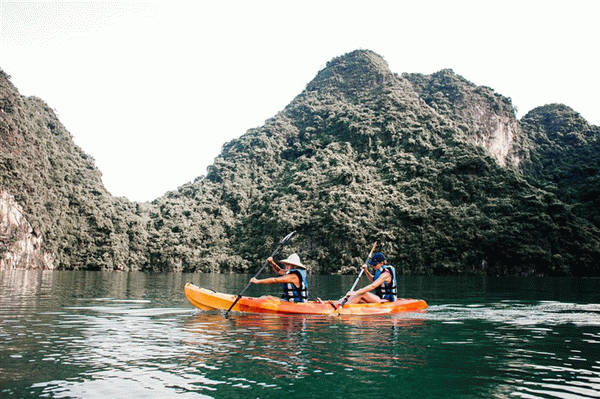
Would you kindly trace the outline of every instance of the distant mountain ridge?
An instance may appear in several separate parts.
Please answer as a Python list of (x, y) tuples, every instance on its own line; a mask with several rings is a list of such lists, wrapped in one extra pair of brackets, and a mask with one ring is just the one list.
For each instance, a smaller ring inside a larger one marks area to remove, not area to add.
[[(290, 104), (260, 126), (225, 144), (206, 174), (150, 203), (135, 203), (108, 195), (92, 160), (72, 143), (72, 139), (50, 109), (38, 99), (21, 97), (3, 72), (0, 80), (2, 189), (15, 198), (43, 240), (42, 249), (53, 256), (52, 267), (67, 268), (236, 272), (252, 271), (289, 230), (299, 231), (285, 251), (297, 252), (314, 273), (353, 272), (365, 256), (365, 249), (375, 240), (402, 274), (580, 275), (598, 275), (600, 258), (598, 159), (598, 127), (589, 125), (578, 113), (561, 104), (548, 105), (532, 110), (519, 122), (510, 100), (487, 87), (477, 86), (448, 69), (429, 75), (392, 73), (383, 58), (368, 50), (360, 50), (332, 59)], [(13, 238), (5, 238), (5, 254)]]

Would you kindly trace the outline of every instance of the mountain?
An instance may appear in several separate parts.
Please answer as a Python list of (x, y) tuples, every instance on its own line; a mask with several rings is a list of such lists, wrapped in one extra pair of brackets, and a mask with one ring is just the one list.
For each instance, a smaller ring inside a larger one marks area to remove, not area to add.
[[(37, 244), (51, 264), (40, 262), (39, 267), (234, 272), (253, 271), (273, 249), (279, 239), (294, 229), (298, 232), (284, 253), (297, 252), (314, 273), (355, 272), (374, 240), (402, 274), (599, 275), (600, 246), (598, 200), (598, 127), (590, 125), (568, 106), (553, 104), (534, 109), (519, 121), (509, 98), (499, 95), (490, 88), (475, 85), (448, 69), (431, 75), (391, 73), (384, 59), (369, 50), (360, 50), (332, 59), (287, 107), (258, 127), (227, 143), (206, 174), (149, 203), (133, 203), (106, 193), (92, 159), (77, 147), (50, 108), (39, 99), (21, 97), (5, 75), (1, 77), (2, 190), (15, 199), (41, 242)], [(9, 254), (12, 237), (2, 241), (5, 254)]]

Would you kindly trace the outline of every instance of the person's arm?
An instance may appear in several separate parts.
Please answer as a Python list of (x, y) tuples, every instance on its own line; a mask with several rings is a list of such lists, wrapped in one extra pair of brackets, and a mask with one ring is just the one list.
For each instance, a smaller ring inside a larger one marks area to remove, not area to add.
[(285, 270), (279, 267), (274, 261), (272, 257), (269, 257), (267, 260), (271, 265), (273, 269), (273, 270), (276, 274), (283, 275), (285, 274)]
[[(381, 274), (377, 280), (366, 286), (358, 290), (353, 293), (350, 293), (350, 295), (362, 295), (378, 287), (384, 283), (385, 282), (390, 282), (392, 277), (389, 271), (387, 269), (385, 272)], [(371, 275), (371, 281), (373, 277)]]
[(289, 283), (293, 283), (297, 287), (301, 286), (300, 285), (299, 277), (295, 273), (291, 273), (278, 277), (273, 277), (259, 280), (254, 277), (249, 281), (255, 284), (267, 284), (282, 283), (284, 284)]
[(361, 266), (364, 271), (365, 276), (366, 275), (369, 280), (369, 281), (373, 282), (373, 276), (370, 272), (369, 273), (368, 266), (366, 263)]

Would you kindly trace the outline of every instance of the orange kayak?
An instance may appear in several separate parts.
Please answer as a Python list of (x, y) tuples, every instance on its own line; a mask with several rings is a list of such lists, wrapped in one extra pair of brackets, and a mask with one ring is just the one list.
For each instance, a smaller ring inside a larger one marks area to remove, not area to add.
[[(242, 296), (231, 310), (240, 312), (263, 313), (302, 314), (330, 314), (351, 315), (370, 315), (393, 314), (421, 310), (427, 308), (427, 304), (424, 300), (410, 299), (399, 299), (393, 302), (354, 304), (347, 304), (337, 311), (332, 304), (328, 302), (309, 301), (305, 303), (296, 303), (284, 301), (271, 297), (258, 297), (260, 298)], [(193, 306), (203, 310), (227, 310), (236, 299), (235, 295), (220, 293), (187, 283), (184, 290), (186, 296)]]

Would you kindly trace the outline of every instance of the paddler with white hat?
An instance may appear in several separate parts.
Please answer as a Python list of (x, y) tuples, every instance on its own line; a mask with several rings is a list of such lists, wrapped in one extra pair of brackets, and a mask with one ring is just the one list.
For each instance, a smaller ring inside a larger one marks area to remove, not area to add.
[(302, 264), (298, 255), (295, 253), (290, 255), (287, 259), (281, 260), (280, 263), (286, 267), (282, 269), (270, 256), (267, 260), (271, 265), (275, 273), (280, 275), (280, 277), (276, 277), (261, 279), (253, 278), (249, 281), (254, 284), (273, 284), (278, 283), (282, 284), (283, 294), (281, 299), (286, 301), (302, 303), (307, 301), (308, 297), (308, 290), (306, 266)]

